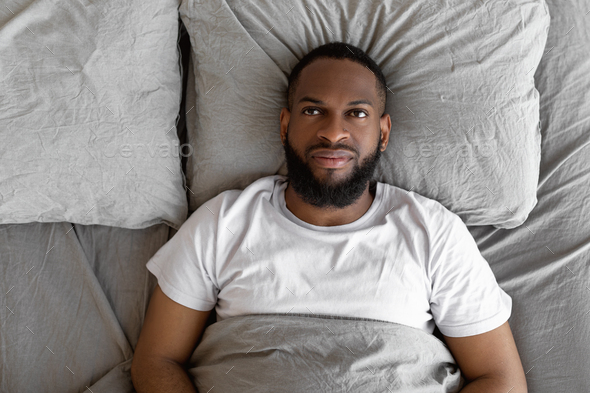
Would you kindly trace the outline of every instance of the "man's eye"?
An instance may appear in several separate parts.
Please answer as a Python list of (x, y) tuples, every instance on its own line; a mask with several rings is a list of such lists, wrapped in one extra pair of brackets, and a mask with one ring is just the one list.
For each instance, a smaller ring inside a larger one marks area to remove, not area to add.
[(320, 111), (316, 108), (307, 108), (303, 110), (303, 113), (306, 114), (311, 114), (306, 112), (313, 111)]
[(360, 114), (354, 117), (364, 118), (368, 116), (368, 115), (365, 111), (359, 110), (354, 110), (350, 112), (354, 114)]

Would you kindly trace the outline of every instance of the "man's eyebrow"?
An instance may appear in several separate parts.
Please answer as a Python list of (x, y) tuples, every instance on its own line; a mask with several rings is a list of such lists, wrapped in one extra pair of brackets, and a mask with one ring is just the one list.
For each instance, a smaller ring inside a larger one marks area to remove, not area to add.
[[(326, 103), (322, 101), (315, 99), (309, 96), (303, 96), (298, 102), (298, 104), (305, 101), (307, 102), (311, 102), (315, 104), (323, 105)], [(372, 102), (368, 100), (364, 99), (359, 99), (361, 100), (355, 100), (348, 103), (347, 106), (350, 106), (362, 104), (366, 104), (370, 106), (373, 106)]]

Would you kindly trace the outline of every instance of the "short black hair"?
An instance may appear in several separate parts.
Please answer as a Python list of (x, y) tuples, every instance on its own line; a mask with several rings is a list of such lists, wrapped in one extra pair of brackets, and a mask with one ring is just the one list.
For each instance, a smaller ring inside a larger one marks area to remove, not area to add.
[(304, 68), (316, 60), (321, 58), (344, 59), (349, 59), (366, 67), (376, 76), (376, 87), (380, 103), (381, 113), (381, 117), (385, 113), (385, 109), (387, 97), (387, 87), (385, 78), (380, 68), (373, 59), (369, 56), (361, 49), (345, 42), (334, 41), (320, 46), (314, 49), (304, 56), (293, 69), (290, 75), (287, 92), (288, 108), (291, 112), (293, 103), (295, 91), (299, 81), (300, 74)]

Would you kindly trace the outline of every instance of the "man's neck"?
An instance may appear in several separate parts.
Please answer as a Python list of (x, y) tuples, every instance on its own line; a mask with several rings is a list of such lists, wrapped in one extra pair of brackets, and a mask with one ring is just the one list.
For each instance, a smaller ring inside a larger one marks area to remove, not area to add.
[(289, 183), (288, 187), (285, 191), (285, 200), (287, 208), (298, 218), (310, 224), (318, 226), (337, 226), (351, 223), (359, 219), (368, 211), (372, 204), (376, 193), (376, 183), (372, 183), (374, 187), (367, 186), (360, 198), (353, 204), (344, 208), (319, 208), (303, 201)]

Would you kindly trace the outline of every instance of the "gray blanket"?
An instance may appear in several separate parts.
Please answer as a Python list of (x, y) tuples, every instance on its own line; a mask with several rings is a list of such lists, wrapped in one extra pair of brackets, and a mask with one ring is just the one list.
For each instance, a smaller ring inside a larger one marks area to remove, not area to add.
[(296, 314), (257, 314), (229, 318), (211, 325), (205, 331), (201, 341), (191, 356), (189, 372), (199, 392), (209, 392), (214, 386), (214, 392), (400, 392), (458, 392), (465, 381), (448, 348), (436, 337), (419, 329), (385, 321)]

